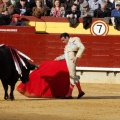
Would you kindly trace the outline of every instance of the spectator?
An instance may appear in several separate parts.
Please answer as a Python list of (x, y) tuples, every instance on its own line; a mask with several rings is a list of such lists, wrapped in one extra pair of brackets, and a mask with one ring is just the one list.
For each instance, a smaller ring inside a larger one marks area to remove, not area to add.
[(42, 7), (44, 7), (45, 16), (50, 16), (50, 12), (52, 7), (53, 7), (53, 1), (55, 0), (42, 0)]
[[(106, 1), (104, 0), (98, 0), (99, 2), (100, 5), (102, 3)], [(100, 7), (101, 6), (99, 6), (99, 7)]]
[(115, 29), (118, 29), (118, 25), (120, 24), (120, 2), (116, 2), (116, 8), (112, 10), (111, 15), (111, 20), (113, 25)]
[(14, 11), (14, 6), (9, 4), (9, 0), (3, 0), (3, 2), (4, 3), (0, 4), (0, 14), (7, 16), (8, 15), (12, 15)]
[(94, 11), (94, 17), (99, 18), (110, 17), (111, 15), (111, 10), (107, 8), (106, 9), (106, 4), (107, 3), (103, 2), (100, 4), (100, 8)]
[(80, 5), (79, 4), (79, 0), (74, 0), (74, 4)]
[(87, 2), (87, 0), (79, 0), (79, 10), (83, 10), (82, 4)]
[(12, 13), (13, 15), (14, 10), (14, 6), (9, 4), (8, 0), (3, 0), (3, 1), (0, 5), (0, 25), (6, 25), (10, 24), (11, 18)]
[[(66, 1), (67, 0), (60, 0), (61, 7), (66, 7), (64, 6)], [(54, 1), (55, 1), (56, 0), (54, 0)]]
[(30, 5), (31, 9), (32, 8), (36, 6), (35, 1), (36, 0), (27, 0), (27, 1)]
[(93, 17), (93, 10), (90, 9), (89, 6), (88, 2), (84, 2), (82, 5), (83, 9), (81, 12), (81, 18), (86, 17)]
[(89, 8), (93, 10), (95, 10), (99, 8), (99, 1), (97, 0), (90, 0), (89, 2), (88, 0), (89, 6)]
[(73, 4), (71, 8), (71, 9), (66, 11), (65, 16), (67, 17), (70, 24), (70, 27), (75, 27), (78, 22), (79, 22), (78, 18), (80, 17), (80, 11), (77, 10), (77, 5), (75, 4)]
[(19, 14), (14, 14), (12, 17), (12, 21), (10, 25), (15, 26), (26, 26), (26, 24), (22, 21), (21, 20), (21, 19)]
[(87, 2), (84, 0), (74, 0), (74, 4), (77, 4), (78, 8), (76, 9), (81, 10), (82, 10), (82, 5), (81, 7), (82, 3)]
[(64, 17), (65, 11), (64, 7), (61, 7), (60, 1), (59, 0), (55, 0), (54, 3), (54, 5), (51, 10), (50, 15), (50, 16), (57, 17)]
[(89, 28), (89, 27), (92, 22), (92, 18), (94, 15), (93, 10), (90, 9), (89, 6), (88, 2), (84, 2), (82, 5), (83, 9), (81, 12), (81, 18), (83, 18), (83, 28), (85, 29)]
[(51, 9), (53, 6), (54, 0), (43, 0), (43, 5), (45, 5)]
[(12, 5), (14, 5), (15, 6), (18, 1), (19, 3), (19, 0), (9, 0), (9, 4)]
[(104, 0), (106, 4), (106, 8), (107, 8), (111, 11), (113, 8), (113, 3), (112, 3), (108, 0)]
[(116, 8), (116, 1), (117, 3), (120, 2), (120, 0), (114, 0), (113, 3), (113, 8)]
[(65, 0), (65, 1), (64, 5), (65, 11), (71, 9), (72, 4), (72, 0)]
[(15, 7), (14, 12), (16, 14), (29, 16), (32, 15), (32, 9), (30, 5), (27, 1), (28, 0), (19, 0), (21, 1), (17, 2)]
[(32, 15), (38, 18), (40, 18), (43, 14), (44, 16), (44, 11), (42, 7), (42, 3), (41, 0), (36, 0), (35, 3), (36, 3), (36, 7), (33, 7), (32, 11)]
[(74, 0), (74, 5), (75, 3), (78, 7), (78, 11), (79, 9), (79, 3), (80, 5), (79, 0)]

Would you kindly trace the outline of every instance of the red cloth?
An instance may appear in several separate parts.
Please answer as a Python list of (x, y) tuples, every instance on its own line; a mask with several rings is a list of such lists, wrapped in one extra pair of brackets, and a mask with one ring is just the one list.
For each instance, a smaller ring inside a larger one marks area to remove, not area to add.
[(66, 95), (69, 89), (70, 82), (69, 81), (69, 75), (66, 63), (65, 61), (46, 61), (41, 64), (39, 69), (34, 70), (30, 75), (30, 79), (26, 84), (20, 83), (17, 88), (18, 92), (19, 92), (24, 95), (28, 97), (39, 97), (52, 98), (56, 97), (57, 98), (62, 97)]

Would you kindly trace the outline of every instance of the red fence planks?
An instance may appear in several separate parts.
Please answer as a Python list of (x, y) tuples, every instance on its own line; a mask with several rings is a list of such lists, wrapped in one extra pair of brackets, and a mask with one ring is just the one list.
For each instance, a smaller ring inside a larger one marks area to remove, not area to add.
[(34, 34), (35, 32), (35, 27), (29, 26), (16, 26), (18, 27), (14, 26), (0, 26), (0, 32), (3, 33), (8, 33), (13, 34), (20, 33), (18, 34), (22, 33), (23, 35), (23, 33), (28, 34)]
[[(9, 45), (14, 46), (18, 49), (23, 52), (34, 60), (36, 64), (40, 64), (42, 62), (46, 60), (52, 60), (56, 58), (58, 56), (62, 54), (63, 54), (65, 44), (63, 44), (59, 37), (59, 34), (25, 34), (19, 33), (13, 34), (7, 33), (0, 33), (0, 44), (4, 44), (2, 43)], [(88, 36), (78, 35), (77, 36), (81, 38), (81, 40), (85, 46), (86, 48), (84, 53), (82, 57), (78, 61), (78, 66), (95, 67), (120, 67), (120, 37), (118, 36), (103, 36), (105, 37), (99, 36)], [(76, 36), (76, 35), (72, 35), (72, 36)]]

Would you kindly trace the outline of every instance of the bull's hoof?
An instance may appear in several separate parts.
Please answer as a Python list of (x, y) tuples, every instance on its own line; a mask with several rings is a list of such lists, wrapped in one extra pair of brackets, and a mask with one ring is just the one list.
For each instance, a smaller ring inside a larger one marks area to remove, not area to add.
[(14, 96), (10, 96), (10, 99), (11, 101), (15, 100)]
[(6, 100), (8, 100), (8, 95), (5, 95), (4, 98)]
[(15, 98), (11, 98), (11, 101), (15, 100)]
[(8, 100), (8, 96), (7, 96), (3, 98), (6, 100)]

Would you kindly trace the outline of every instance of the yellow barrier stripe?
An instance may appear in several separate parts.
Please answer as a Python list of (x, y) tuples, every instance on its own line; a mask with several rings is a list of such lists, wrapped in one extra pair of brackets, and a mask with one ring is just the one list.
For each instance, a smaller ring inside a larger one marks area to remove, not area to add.
[[(31, 22), (26, 22), (27, 25), (32, 26), (36, 26), (35, 28), (37, 33), (38, 32), (43, 32), (47, 33), (45, 32), (50, 33), (60, 33), (67, 32), (73, 34), (71, 33), (76, 34), (84, 34), (88, 35), (86, 34), (90, 35), (91, 34), (90, 29), (85, 30), (83, 27), (83, 23), (79, 23), (79, 25), (75, 28), (69, 27), (69, 23), (65, 22), (67, 23), (59, 22), (33, 22), (29, 21)], [(120, 35), (120, 31), (114, 29), (114, 27), (109, 25), (109, 28), (108, 35)]]

